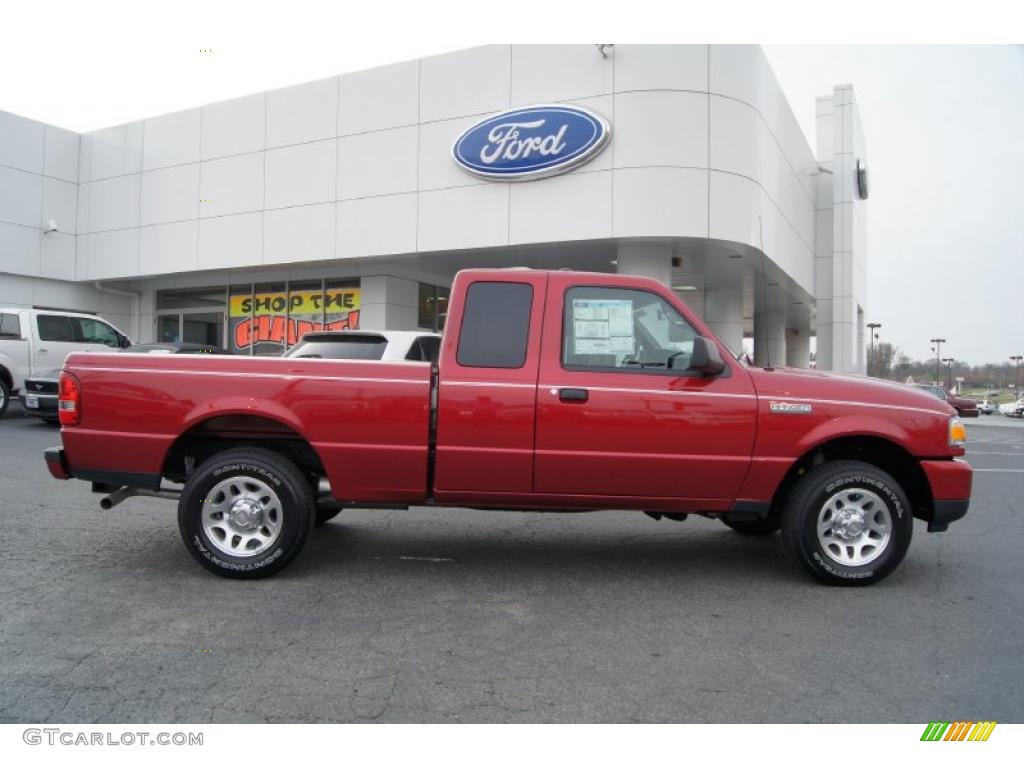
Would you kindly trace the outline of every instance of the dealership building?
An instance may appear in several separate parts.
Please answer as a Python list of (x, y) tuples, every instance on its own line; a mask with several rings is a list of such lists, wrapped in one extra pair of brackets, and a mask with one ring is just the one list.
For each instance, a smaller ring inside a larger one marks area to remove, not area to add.
[[(751, 345), (756, 362), (807, 367), (814, 348), (818, 368), (862, 373), (865, 361), (867, 155), (853, 88), (843, 84), (818, 99), (814, 147), (803, 134), (759, 46), (643, 45), (492, 45), (366, 70), (80, 134), (0, 111), (0, 307), (47, 307), (99, 313), (139, 342), (184, 340), (225, 346), (240, 354), (277, 354), (309, 328), (442, 329), (450, 284), (457, 270), (473, 267), (559, 268), (649, 275), (667, 284), (735, 350)], [(579, 141), (561, 116), (595, 132)]]

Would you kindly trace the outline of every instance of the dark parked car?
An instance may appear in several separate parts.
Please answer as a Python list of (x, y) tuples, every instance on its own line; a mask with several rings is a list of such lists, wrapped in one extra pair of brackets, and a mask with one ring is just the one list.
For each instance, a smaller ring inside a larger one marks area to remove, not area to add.
[[(44, 421), (54, 424), (58, 423), (58, 386), (61, 369), (55, 369), (36, 376), (26, 378), (24, 387), (19, 394), (19, 399), (25, 412), (37, 416)], [(215, 346), (184, 342), (168, 342), (136, 345), (119, 350), (128, 353), (165, 354), (231, 354), (228, 350)]]
[(162, 342), (156, 343), (134, 345), (120, 350), (125, 353), (177, 354), (216, 354), (225, 355), (232, 354), (229, 350), (213, 345), (209, 345), (187, 342)]
[(926, 390), (940, 399), (944, 400), (954, 407), (960, 417), (978, 417), (980, 413), (979, 409), (975, 401), (954, 395), (944, 387), (935, 385), (915, 384), (915, 387)]

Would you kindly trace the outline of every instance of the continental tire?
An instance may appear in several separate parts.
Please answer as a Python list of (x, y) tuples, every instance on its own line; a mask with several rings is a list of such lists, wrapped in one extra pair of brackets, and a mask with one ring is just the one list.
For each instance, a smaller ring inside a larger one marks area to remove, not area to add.
[(258, 578), (270, 575), (282, 569), (298, 555), (306, 541), (314, 522), (314, 501), (312, 491), (305, 477), (290, 460), (272, 451), (258, 448), (231, 449), (215, 455), (199, 466), (185, 485), (179, 502), (178, 519), (181, 536), (190, 553), (204, 567), (216, 574), (230, 578)]
[(912, 511), (906, 494), (892, 476), (874, 465), (856, 461), (835, 461), (815, 467), (797, 482), (785, 502), (781, 522), (783, 543), (788, 553), (803, 568), (821, 582), (843, 586), (865, 586), (880, 581), (895, 569), (903, 559), (910, 544), (913, 527)]
[(777, 517), (770, 517), (761, 520), (731, 521), (725, 518), (721, 518), (723, 524), (735, 531), (746, 536), (753, 536), (761, 537), (773, 534), (780, 529), (780, 523)]

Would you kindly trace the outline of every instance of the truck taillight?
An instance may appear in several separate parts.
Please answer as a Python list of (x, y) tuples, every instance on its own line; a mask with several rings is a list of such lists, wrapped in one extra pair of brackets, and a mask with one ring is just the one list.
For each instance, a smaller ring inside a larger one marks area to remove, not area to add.
[(59, 391), (58, 408), (59, 420), (62, 426), (75, 426), (79, 424), (81, 417), (81, 384), (75, 376), (62, 371), (59, 381)]

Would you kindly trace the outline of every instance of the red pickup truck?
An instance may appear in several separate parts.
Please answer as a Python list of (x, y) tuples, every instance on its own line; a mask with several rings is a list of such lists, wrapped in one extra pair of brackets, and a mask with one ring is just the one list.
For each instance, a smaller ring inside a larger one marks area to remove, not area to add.
[(767, 535), (780, 529), (789, 555), (821, 582), (866, 585), (882, 579), (900, 563), (910, 543), (914, 516), (939, 532), (967, 512), (973, 471), (962, 459), (966, 431), (951, 407), (927, 393), (875, 380), (804, 370), (747, 367), (664, 285), (643, 277), (561, 271), (467, 270), (455, 277), (439, 363), (74, 353), (65, 360), (58, 399), (64, 447), (47, 450), (45, 460), (53, 477), (89, 480), (105, 509), (134, 494), (176, 498), (180, 533), (194, 558), (211, 572), (230, 577), (260, 577), (278, 571), (298, 554), (315, 524), (348, 507), (431, 505), (530, 511), (638, 510), (658, 519), (684, 520), (689, 513), (718, 518), (740, 534)]

